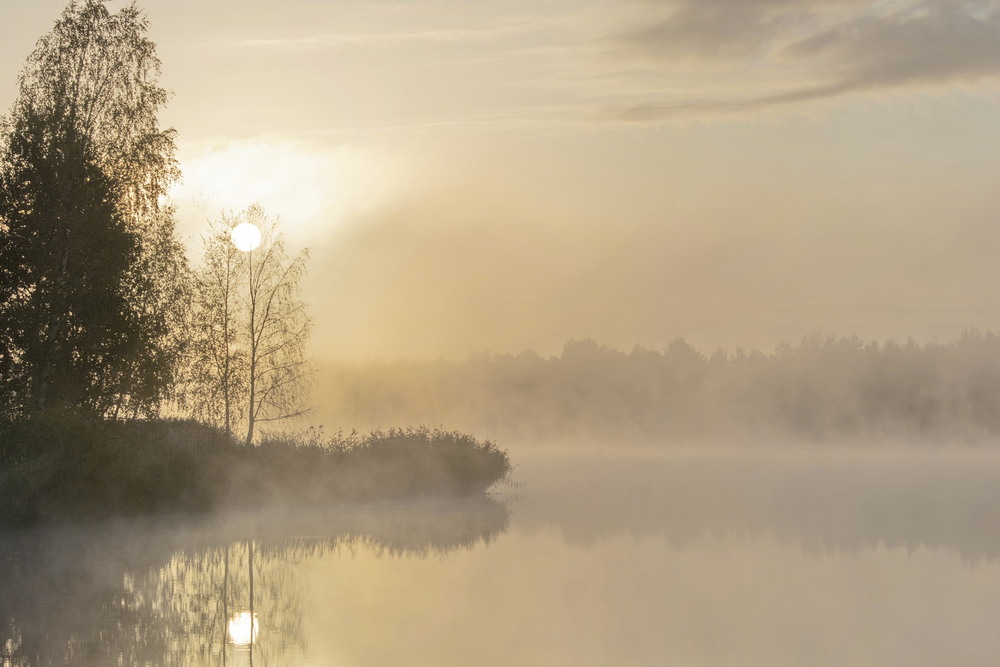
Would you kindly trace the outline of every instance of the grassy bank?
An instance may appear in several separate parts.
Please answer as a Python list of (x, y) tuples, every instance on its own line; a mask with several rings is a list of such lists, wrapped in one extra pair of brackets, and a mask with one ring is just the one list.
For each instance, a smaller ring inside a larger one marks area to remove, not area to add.
[(170, 420), (127, 422), (100, 421), (54, 411), (26, 421), (0, 423), (0, 523), (9, 525), (87, 517), (176, 512), (200, 512), (218, 509), (264, 505), (308, 505), (432, 495), (459, 495), (480, 493), (507, 477), (511, 468), (508, 455), (491, 442), (482, 442), (466, 434), (425, 429), (399, 429), (359, 436), (270, 439), (255, 447), (245, 447), (219, 430), (191, 421)]

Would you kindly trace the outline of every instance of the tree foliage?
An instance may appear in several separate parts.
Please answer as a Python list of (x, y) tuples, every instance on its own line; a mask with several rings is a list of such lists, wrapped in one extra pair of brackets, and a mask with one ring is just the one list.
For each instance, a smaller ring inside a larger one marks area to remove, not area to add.
[(154, 44), (146, 35), (148, 23), (133, 2), (112, 15), (101, 0), (74, 0), (66, 8), (50, 33), (39, 40), (19, 78), (19, 95), (12, 114), (16, 118), (29, 111), (49, 120), (54, 131), (67, 131), (71, 128), (82, 136), (90, 155), (116, 186), (116, 204), (134, 225), (148, 212), (158, 210), (160, 199), (180, 174), (175, 155), (175, 130), (159, 128), (157, 113), (167, 102), (168, 92), (158, 84), (161, 68)]
[(92, 159), (87, 159), (84, 138), (69, 132), (55, 146), (46, 133), (46, 122), (34, 115), (26, 115), (11, 137), (2, 187), (5, 224), (0, 259), (3, 269), (0, 287), (3, 303), (0, 317), (6, 344), (2, 353), (8, 387), (22, 404), (29, 400), (41, 407), (50, 402), (62, 402), (100, 409), (112, 380), (108, 375), (115, 359), (127, 356), (138, 335), (129, 317), (123, 279), (138, 250), (136, 236), (128, 231), (109, 197), (110, 182)]
[(133, 3), (112, 14), (100, 0), (69, 3), (51, 32), (40, 39), (18, 78), (19, 93), (0, 135), (0, 363), (7, 411), (22, 412), (57, 403), (80, 407), (97, 414), (136, 414), (154, 412), (172, 383), (179, 358), (178, 323), (184, 317), (186, 265), (182, 247), (175, 237), (173, 211), (162, 203), (172, 182), (178, 177), (173, 130), (160, 130), (156, 115), (169, 96), (158, 84), (160, 65), (153, 43), (146, 37), (147, 23)]

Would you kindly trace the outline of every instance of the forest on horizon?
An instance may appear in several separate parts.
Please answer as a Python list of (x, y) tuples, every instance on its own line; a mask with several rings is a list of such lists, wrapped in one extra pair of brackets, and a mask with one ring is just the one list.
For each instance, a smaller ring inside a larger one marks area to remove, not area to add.
[(440, 424), (473, 431), (505, 443), (621, 446), (711, 443), (759, 445), (856, 442), (861, 445), (891, 442), (931, 445), (992, 443), (1000, 439), (1000, 333), (969, 329), (952, 342), (878, 342), (814, 333), (795, 345), (783, 343), (770, 353), (741, 350), (705, 355), (678, 337), (662, 351), (640, 347), (624, 352), (588, 339), (569, 341), (559, 355), (545, 357), (529, 350), (515, 355), (478, 353), (461, 360), (406, 360), (332, 361), (319, 368), (313, 393), (314, 417), (328, 429), (359, 430), (411, 423)]

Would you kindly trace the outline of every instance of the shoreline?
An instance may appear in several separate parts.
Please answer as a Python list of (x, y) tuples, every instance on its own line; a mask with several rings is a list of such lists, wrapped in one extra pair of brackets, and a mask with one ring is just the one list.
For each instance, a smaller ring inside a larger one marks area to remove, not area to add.
[(511, 465), (508, 453), (489, 441), (480, 441), (467, 434), (423, 428), (395, 429), (306, 441), (300, 437), (268, 438), (249, 448), (218, 429), (188, 420), (152, 420), (128, 422), (97, 420), (63, 412), (47, 412), (25, 420), (0, 422), (0, 526), (31, 525), (94, 518), (203, 513), (230, 508), (334, 506), (343, 503), (438, 497), (481, 496), (494, 485), (509, 478)]

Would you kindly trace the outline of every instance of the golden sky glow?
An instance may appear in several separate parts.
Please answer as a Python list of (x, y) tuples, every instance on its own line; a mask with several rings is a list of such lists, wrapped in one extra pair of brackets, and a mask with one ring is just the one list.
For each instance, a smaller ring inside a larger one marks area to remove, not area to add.
[[(1000, 196), (995, 184), (1000, 160), (1000, 3), (993, 0), (559, 0), (476, 3), (441, 0), (318, 2), (145, 0), (145, 8), (173, 98), (161, 119), (178, 130), (185, 180), (174, 193), (183, 232), (195, 246), (208, 217), (258, 201), (283, 220), (292, 243), (314, 247), (306, 293), (316, 317), (314, 345), (319, 356), (463, 356), (471, 350), (556, 352), (568, 338), (592, 337), (618, 347), (659, 346), (680, 335), (702, 350), (742, 345), (766, 349), (814, 330), (873, 338), (951, 339), (965, 327), (1000, 328)], [(63, 0), (7, 3), (0, 41), (0, 109), (9, 107), (21, 63), (61, 10)]]

